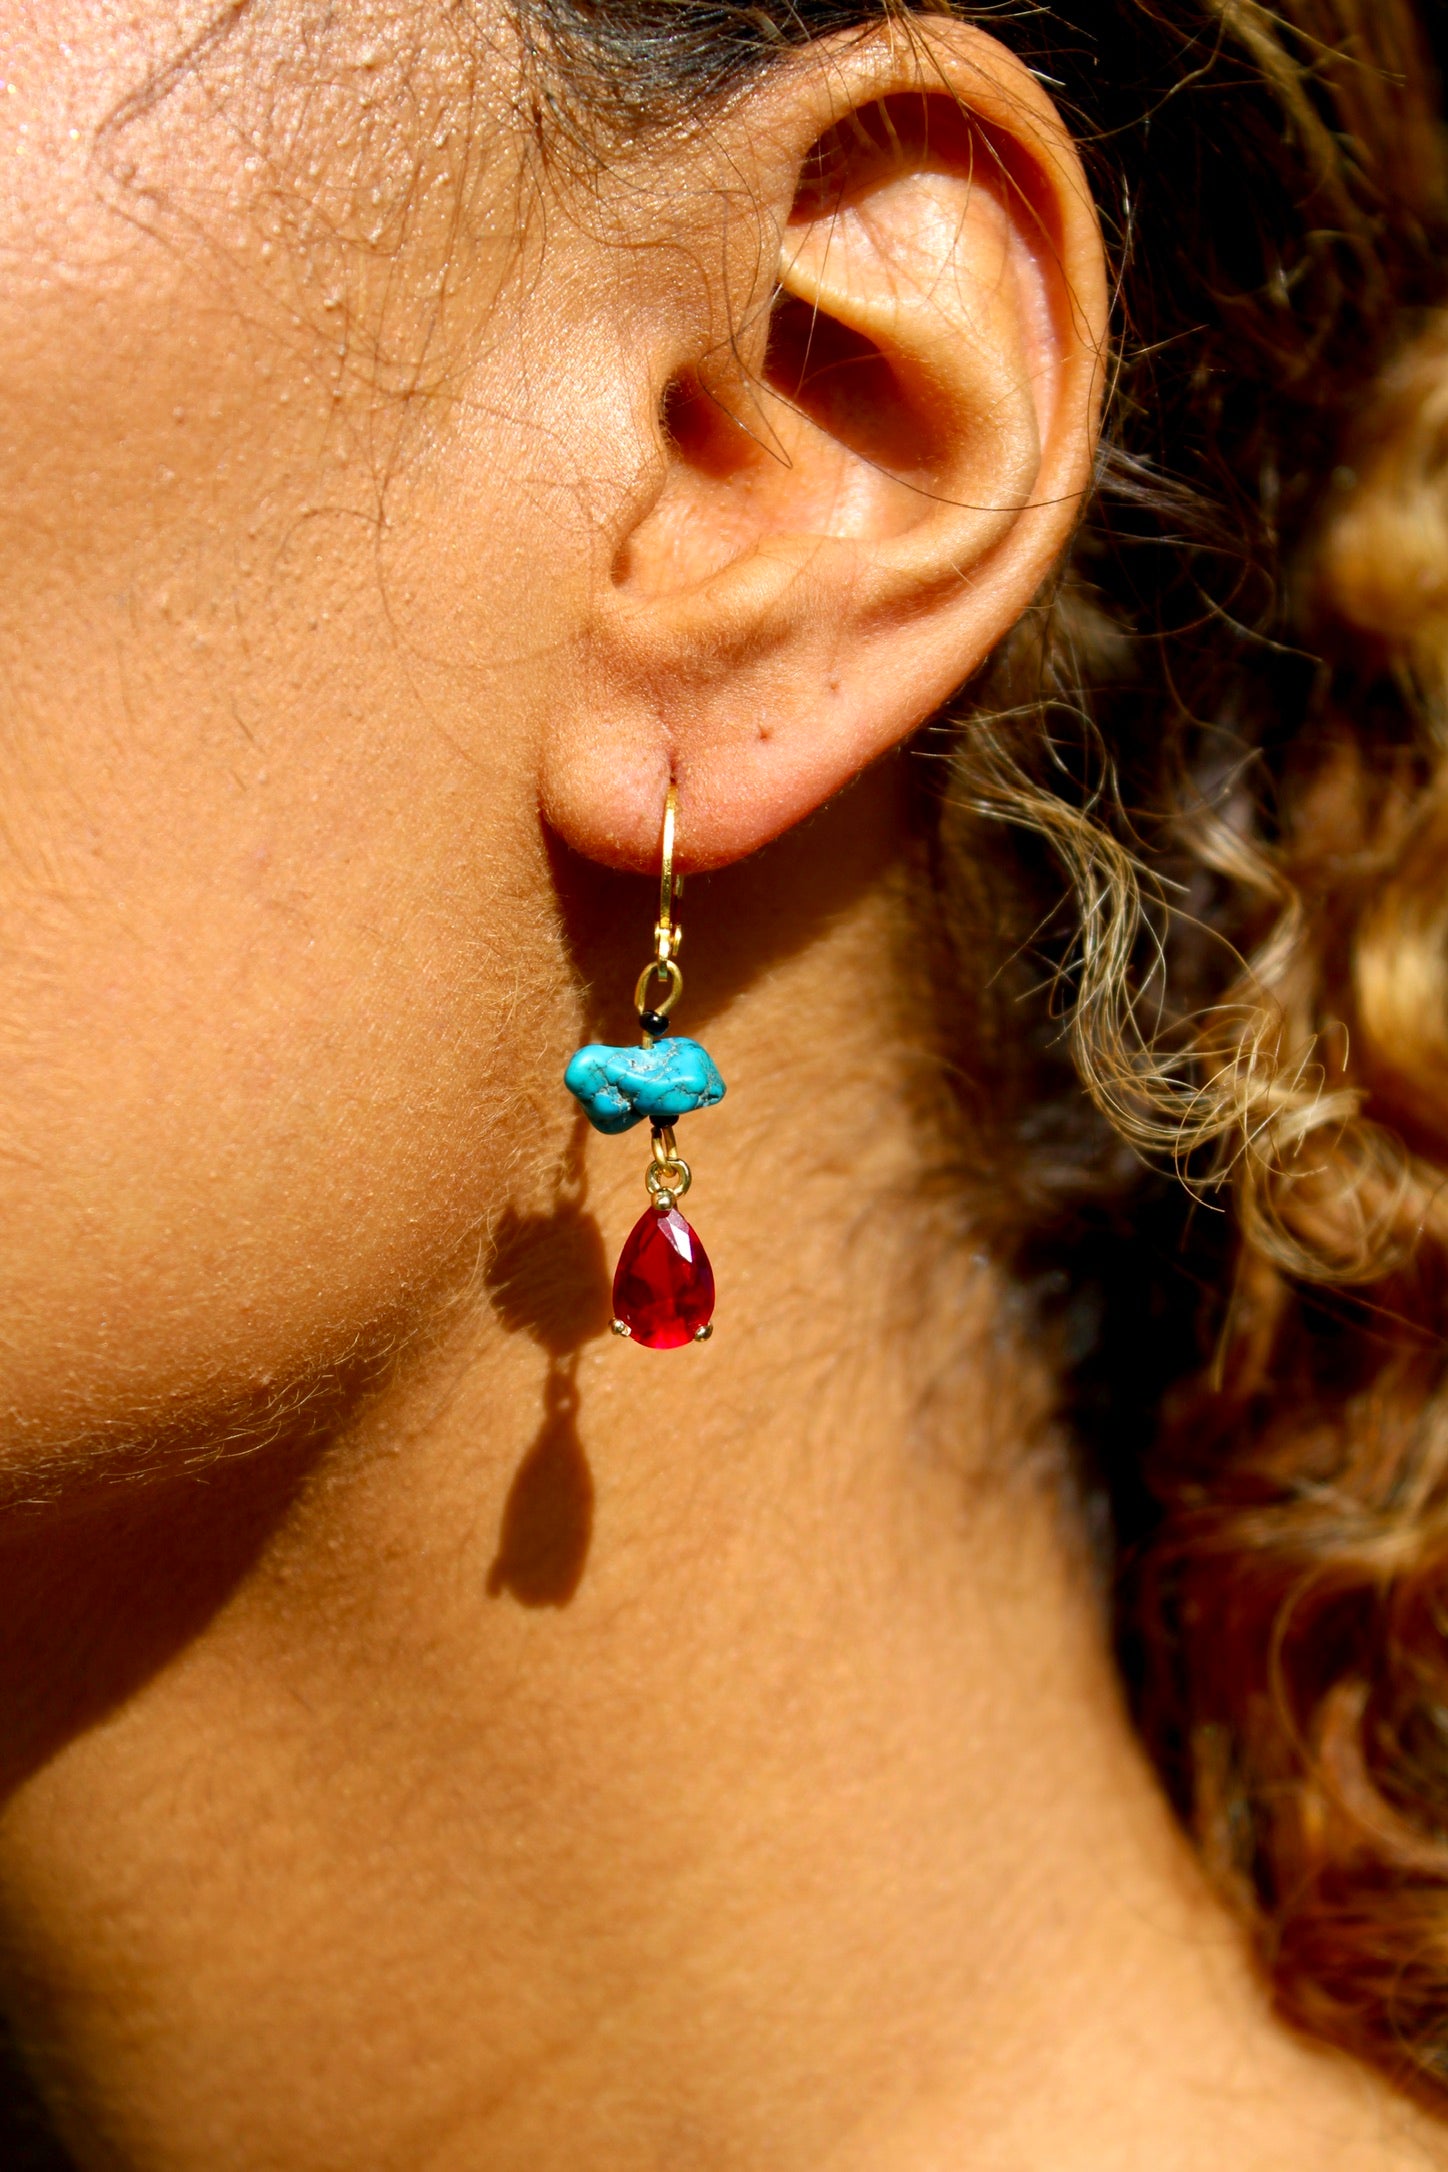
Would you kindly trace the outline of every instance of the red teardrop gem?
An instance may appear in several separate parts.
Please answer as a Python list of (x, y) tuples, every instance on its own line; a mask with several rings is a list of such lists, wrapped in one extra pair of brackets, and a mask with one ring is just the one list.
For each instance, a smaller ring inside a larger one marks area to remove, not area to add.
[(715, 1304), (715, 1286), (711, 1264), (695, 1232), (675, 1207), (661, 1212), (651, 1206), (632, 1229), (620, 1255), (613, 1283), (614, 1316), (631, 1330), (633, 1340), (653, 1349), (678, 1348), (693, 1340), (699, 1328), (709, 1324)]

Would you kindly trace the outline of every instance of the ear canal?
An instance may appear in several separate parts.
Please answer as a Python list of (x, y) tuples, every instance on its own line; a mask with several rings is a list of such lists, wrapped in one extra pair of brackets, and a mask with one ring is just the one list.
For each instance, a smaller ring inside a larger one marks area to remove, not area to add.
[(701, 475), (732, 476), (748, 465), (756, 450), (725, 399), (711, 392), (698, 372), (685, 372), (670, 380), (661, 404), (660, 419), (665, 441), (674, 454)]

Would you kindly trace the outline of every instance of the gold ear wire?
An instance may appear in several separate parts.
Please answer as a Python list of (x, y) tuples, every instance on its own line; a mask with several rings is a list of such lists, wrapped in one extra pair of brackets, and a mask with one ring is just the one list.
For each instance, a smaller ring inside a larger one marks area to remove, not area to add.
[[(683, 977), (677, 959), (684, 933), (675, 915), (675, 905), (682, 893), (683, 881), (675, 876), (674, 865), (677, 818), (677, 791), (672, 781), (667, 788), (662, 827), (659, 916), (654, 930), (655, 956), (637, 980), (634, 1003), (639, 1014), (667, 1020), (683, 989)], [(650, 998), (650, 987), (657, 983), (667, 984), (664, 996)], [(644, 1048), (653, 1046), (653, 1037), (647, 1027), (641, 1028)]]
[(675, 879), (674, 863), (677, 816), (677, 789), (672, 781), (667, 788), (662, 829), (659, 919), (655, 930), (657, 963), (664, 965), (675, 954), (682, 940), (682, 931), (674, 922), (674, 905), (682, 893), (682, 879)]

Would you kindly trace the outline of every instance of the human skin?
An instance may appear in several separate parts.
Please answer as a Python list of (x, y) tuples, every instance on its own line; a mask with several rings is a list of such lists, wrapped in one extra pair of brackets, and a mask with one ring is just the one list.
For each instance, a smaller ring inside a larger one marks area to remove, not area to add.
[[(1280, 2031), (1170, 1820), (1123, 1716), (1041, 1369), (962, 1198), (933, 1181), (958, 1156), (910, 1027), (927, 995), (915, 938), (899, 746), (1015, 622), (1066, 541), (1089, 475), (1105, 320), (1100, 242), (1074, 159), (1043, 94), (988, 37), (940, 25), (929, 61), (878, 36), (792, 59), (695, 137), (630, 147), (598, 170), (539, 161), (509, 25), (418, 8), (253, 10), (208, 42), (206, 11), (0, 0), (0, 591), (5, 669), (0, 851), (1, 1921), (9, 2003), (79, 2164), (172, 2172), (773, 2168), (881, 2172), (1413, 2166), (1445, 2161), (1441, 2142), (1372, 2082)], [(577, 1041), (626, 1035), (667, 778), (679, 785), (689, 1030), (708, 1042), (731, 1091), (686, 1137), (721, 1303), (710, 1346), (656, 1357), (607, 1334), (607, 1262), (644, 1202), (637, 1142), (586, 1137), (559, 1086)], [(816, 383), (803, 414), (760, 379), (776, 278), (797, 306), (875, 347), (861, 399)], [(822, 138), (845, 196), (811, 181)]]

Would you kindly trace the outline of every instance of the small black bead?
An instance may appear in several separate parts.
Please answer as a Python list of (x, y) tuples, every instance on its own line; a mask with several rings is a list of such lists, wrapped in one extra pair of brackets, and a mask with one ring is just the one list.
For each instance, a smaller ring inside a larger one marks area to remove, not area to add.
[(649, 1010), (643, 1010), (638, 1014), (641, 1031), (655, 1038), (665, 1035), (668, 1031), (668, 1020), (663, 1014)]

